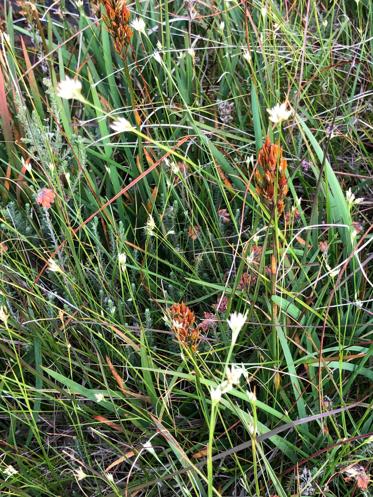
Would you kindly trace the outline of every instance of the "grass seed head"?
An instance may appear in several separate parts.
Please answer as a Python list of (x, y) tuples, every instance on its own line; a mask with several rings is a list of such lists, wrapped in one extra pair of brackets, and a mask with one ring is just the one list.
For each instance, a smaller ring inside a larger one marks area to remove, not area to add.
[(125, 0), (100, 0), (106, 10), (106, 14), (103, 19), (113, 41), (114, 47), (119, 55), (123, 55), (123, 54), (129, 45), (133, 34), (133, 32), (129, 24), (130, 18), (130, 11), (127, 6)]
[(200, 340), (200, 330), (195, 325), (196, 318), (194, 313), (188, 306), (183, 303), (175, 303), (168, 309), (169, 320), (171, 324), (171, 328), (175, 334), (180, 344), (186, 347), (190, 347), (193, 352), (196, 351)]
[[(260, 150), (258, 156), (258, 166), (255, 172), (256, 189), (258, 193), (269, 207), (272, 208), (276, 205), (280, 215), (284, 209), (284, 200), (288, 192), (288, 184), (286, 176), (287, 162), (283, 157), (282, 146), (271, 143), (269, 136), (267, 136), (264, 144)], [(277, 203), (275, 198), (277, 196)]]

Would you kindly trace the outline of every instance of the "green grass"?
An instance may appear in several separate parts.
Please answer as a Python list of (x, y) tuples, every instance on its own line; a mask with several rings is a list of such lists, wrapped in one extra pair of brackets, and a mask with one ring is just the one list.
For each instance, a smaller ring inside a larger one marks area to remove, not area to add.
[[(68, 15), (69, 6), (61, 6), (62, 17), (41, 2), (23, 16), (7, 0), (1, 8), (3, 36), (0, 57), (0, 196), (0, 285), (0, 496), (62, 496), (296, 496), (317, 495), (330, 497), (370, 495), (365, 487), (372, 459), (371, 368), (372, 291), (371, 250), (372, 8), (369, 1), (194, 1), (137, 0), (130, 4), (131, 20), (140, 17), (146, 22), (146, 34), (134, 33), (128, 51), (120, 57), (100, 15), (105, 11), (90, 1), (90, 14)], [(254, 172), (259, 151), (267, 134), (285, 150), (289, 190), (283, 217), (272, 211), (255, 189)], [(191, 308), (199, 325), (210, 312), (211, 325), (202, 331), (197, 351), (182, 347), (165, 320), (173, 304), (183, 302)], [(67, 76), (81, 80), (83, 100), (64, 100), (56, 95), (57, 84)], [(215, 403), (210, 393), (226, 380), (227, 366), (241, 364), (247, 372)], [(288, 100), (294, 114), (280, 126), (271, 126), (266, 109)], [(246, 322), (234, 344), (227, 321), (233, 312), (247, 313)], [(50, 210), (35, 201), (42, 188), (52, 189), (56, 196)], [(134, 130), (116, 134), (111, 126), (119, 116), (129, 120)], [(348, 202), (348, 189), (363, 203)], [(59, 266), (51, 272), (50, 258)]]

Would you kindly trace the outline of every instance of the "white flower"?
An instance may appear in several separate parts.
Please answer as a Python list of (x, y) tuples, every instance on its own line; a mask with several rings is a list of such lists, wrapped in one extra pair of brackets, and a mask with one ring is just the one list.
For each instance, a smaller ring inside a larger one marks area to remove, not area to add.
[(180, 169), (177, 163), (176, 162), (171, 160), (165, 159), (165, 161), (166, 165), (170, 168), (171, 172), (176, 175), (179, 174), (180, 170)]
[(134, 30), (142, 34), (146, 34), (145, 31), (146, 26), (144, 20), (141, 18), (138, 17), (132, 21), (130, 25)]
[(221, 22), (220, 22), (219, 26), (219, 30), (222, 31), (224, 31), (225, 26), (225, 22), (223, 21)]
[(220, 384), (216, 389), (212, 388), (210, 391), (211, 399), (213, 403), (217, 403), (221, 400), (222, 394), (222, 390)]
[(224, 380), (219, 386), (220, 391), (222, 395), (226, 393), (227, 393), (233, 389), (233, 384), (228, 381), (230, 380)]
[(162, 62), (162, 58), (160, 53), (158, 52), (160, 51), (155, 51), (153, 54), (154, 59), (159, 63), (161, 64)]
[(29, 161), (25, 161), (22, 157), (22, 167), (24, 167), (27, 172), (31, 172), (32, 170), (32, 163)]
[(248, 62), (252, 61), (251, 60), (251, 54), (249, 50), (245, 50), (243, 54), (243, 58)]
[(156, 45), (158, 50), (159, 50), (159, 51), (163, 49), (162, 42), (161, 44), (160, 40), (158, 40)]
[(268, 11), (266, 6), (263, 6), (261, 9), (261, 14), (264, 19), (267, 15)]
[(364, 202), (364, 198), (356, 198), (354, 194), (352, 193), (351, 188), (349, 188), (346, 193), (346, 199), (348, 204), (350, 208), (354, 205), (358, 205)]
[(87, 476), (81, 467), (79, 467), (79, 469), (75, 471), (75, 476), (78, 482), (86, 478)]
[(247, 372), (245, 368), (243, 366), (239, 366), (235, 364), (231, 364), (231, 368), (227, 368), (227, 373), (226, 371), (227, 376), (227, 380), (229, 384), (234, 385), (238, 385), (242, 376), (247, 376)]
[(80, 100), (83, 98), (81, 94), (82, 86), (81, 82), (79, 80), (75, 80), (69, 77), (66, 77), (65, 80), (59, 82), (57, 86), (57, 94), (60, 98), (67, 99), (75, 99)]
[(109, 126), (117, 133), (125, 132), (129, 132), (133, 130), (134, 129), (130, 122), (126, 119), (124, 118), (119, 118)]
[(49, 258), (51, 259), (48, 259), (48, 270), (52, 272), (57, 272), (61, 273), (63, 272), (61, 268), (55, 261), (53, 258)]
[(118, 256), (118, 262), (122, 271), (124, 271), (126, 264), (127, 257), (125, 253), (119, 253)]
[(146, 233), (150, 236), (154, 236), (155, 233), (154, 233), (156, 226), (155, 221), (152, 215), (150, 214), (147, 221), (145, 228)]
[(235, 343), (237, 339), (238, 335), (245, 323), (247, 316), (247, 312), (244, 314), (235, 312), (230, 315), (229, 321), (228, 319), (227, 322), (232, 332), (232, 342)]
[(286, 121), (290, 116), (292, 114), (292, 110), (286, 110), (287, 105), (288, 104), (284, 103), (282, 104), (278, 104), (271, 109), (267, 109), (269, 116), (270, 121), (276, 125), (281, 123), (282, 121)]
[(105, 475), (108, 481), (112, 483), (114, 482), (114, 478), (112, 473), (105, 473)]
[(105, 397), (104, 398), (104, 394), (100, 393), (98, 393), (94, 394), (94, 396), (97, 403), (98, 401), (98, 403), (103, 401)]
[(7, 329), (8, 318), (9, 320), (9, 315), (5, 306), (3, 305), (1, 306), (0, 307), (0, 322), (1, 320), (4, 324)]
[(252, 392), (247, 391), (247, 394), (249, 401), (255, 403), (257, 399), (255, 394)]
[(5, 480), (12, 477), (13, 476), (14, 476), (19, 473), (18, 472), (12, 465), (8, 465), (3, 471), (3, 473), (5, 476)]
[(156, 456), (156, 453), (150, 440), (143, 444), (143, 448), (149, 452), (153, 455)]
[(329, 273), (330, 277), (334, 279), (334, 278), (338, 276), (339, 272), (339, 270), (335, 268), (334, 269), (330, 269)]

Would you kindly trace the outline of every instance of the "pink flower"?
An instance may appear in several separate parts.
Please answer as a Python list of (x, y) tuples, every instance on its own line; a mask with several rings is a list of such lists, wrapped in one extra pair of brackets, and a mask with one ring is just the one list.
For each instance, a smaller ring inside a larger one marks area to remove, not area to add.
[(227, 210), (228, 209), (223, 208), (218, 210), (218, 215), (220, 219), (223, 224), (227, 224), (231, 222), (230, 216)]
[(224, 313), (226, 311), (228, 303), (228, 298), (225, 296), (220, 296), (219, 298), (218, 296), (217, 303), (213, 306), (216, 310), (216, 311)]
[(204, 320), (199, 324), (199, 328), (204, 332), (208, 331), (208, 330), (213, 328), (216, 327), (217, 321), (215, 314), (208, 312), (204, 312)]
[(53, 190), (46, 188), (42, 188), (38, 193), (36, 200), (36, 202), (44, 208), (49, 209), (54, 202), (55, 198), (55, 194)]

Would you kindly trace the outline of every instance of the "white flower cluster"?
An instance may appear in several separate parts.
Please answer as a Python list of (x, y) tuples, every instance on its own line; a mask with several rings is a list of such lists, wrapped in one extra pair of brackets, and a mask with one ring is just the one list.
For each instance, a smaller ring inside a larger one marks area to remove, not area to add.
[(131, 23), (130, 25), (133, 29), (141, 34), (146, 34), (146, 25), (143, 19), (141, 18), (135, 18)]
[(221, 399), (222, 395), (232, 390), (234, 386), (239, 384), (242, 375), (247, 379), (248, 373), (246, 369), (242, 365), (240, 366), (236, 364), (232, 364), (230, 368), (227, 368), (226, 375), (227, 379), (222, 382), (217, 388), (211, 389), (210, 393), (211, 395), (211, 399), (213, 403), (218, 403)]
[(364, 202), (364, 198), (356, 198), (356, 197), (354, 193), (353, 194), (351, 188), (349, 188), (346, 193), (346, 198), (349, 208), (350, 208), (354, 205), (359, 205)]
[(82, 85), (79, 80), (75, 80), (69, 77), (67, 77), (58, 83), (57, 88), (57, 94), (60, 98), (65, 99), (73, 99), (82, 100), (81, 89), (82, 91)]
[(273, 107), (274, 108), (268, 109), (267, 110), (267, 111), (269, 115), (269, 120), (275, 125), (279, 124), (284, 121), (285, 121), (291, 116), (292, 112), (292, 110), (287, 110), (287, 105), (288, 104), (284, 103), (282, 104), (278, 104)]
[(118, 118), (117, 120), (112, 123), (110, 127), (117, 133), (126, 132), (130, 132), (134, 129), (131, 123), (125, 118)]
[(9, 320), (9, 315), (5, 306), (3, 305), (1, 306), (0, 307), (0, 322), (1, 320), (4, 324), (7, 329), (8, 318)]
[(247, 312), (244, 314), (235, 312), (230, 315), (230, 317), (227, 321), (230, 328), (232, 332), (232, 343), (234, 344), (236, 341), (240, 332), (244, 325), (247, 318)]

